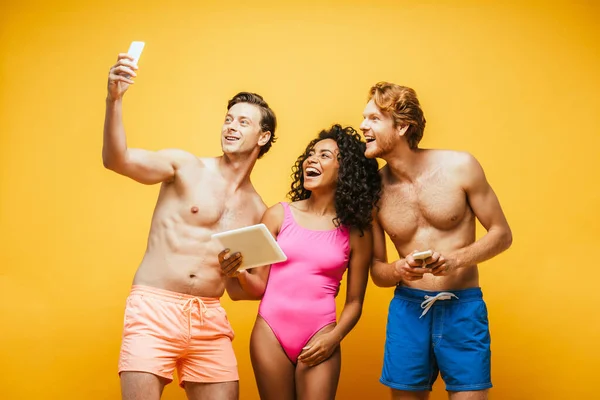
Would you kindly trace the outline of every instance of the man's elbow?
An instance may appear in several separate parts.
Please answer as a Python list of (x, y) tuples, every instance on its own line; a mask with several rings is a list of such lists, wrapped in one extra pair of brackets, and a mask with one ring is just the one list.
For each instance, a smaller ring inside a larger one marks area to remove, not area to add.
[(513, 238), (511, 229), (508, 226), (507, 229), (504, 231), (502, 236), (503, 250), (506, 250), (510, 248), (513, 242)]
[(107, 169), (117, 172), (122, 171), (126, 164), (127, 154), (116, 154), (113, 152), (111, 152), (107, 149), (103, 149), (102, 156), (103, 166)]
[(372, 273), (374, 272), (372, 270), (370, 275), (372, 281), (375, 286), (383, 288), (392, 286), (387, 282), (376, 274)]
[(375, 286), (382, 288), (388, 288), (396, 286), (397, 283), (393, 283), (381, 280), (382, 281), (374, 281)]
[(111, 158), (104, 152), (102, 154), (102, 159), (104, 168), (111, 170), (112, 170), (114, 164)]
[(116, 172), (119, 168), (119, 164), (115, 158), (103, 152), (102, 156), (103, 166), (107, 169)]
[(374, 285), (378, 287), (384, 287), (381, 281), (376, 277), (372, 275), (371, 274), (371, 279)]

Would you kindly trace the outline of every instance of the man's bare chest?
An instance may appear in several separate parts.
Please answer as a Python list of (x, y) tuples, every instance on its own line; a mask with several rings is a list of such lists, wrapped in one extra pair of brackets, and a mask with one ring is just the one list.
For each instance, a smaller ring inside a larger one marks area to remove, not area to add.
[(179, 206), (179, 212), (185, 219), (188, 224), (220, 231), (236, 228), (259, 222), (261, 215), (260, 214), (258, 196), (255, 192), (246, 190), (232, 190), (231, 186), (221, 179), (191, 176), (183, 176), (178, 184), (171, 188), (178, 200)]
[(465, 193), (459, 188), (451, 185), (438, 182), (436, 185), (410, 184), (385, 185), (380, 202), (379, 220), (383, 228), (393, 240), (410, 240), (419, 229), (450, 230), (457, 226), (463, 219), (468, 209)]

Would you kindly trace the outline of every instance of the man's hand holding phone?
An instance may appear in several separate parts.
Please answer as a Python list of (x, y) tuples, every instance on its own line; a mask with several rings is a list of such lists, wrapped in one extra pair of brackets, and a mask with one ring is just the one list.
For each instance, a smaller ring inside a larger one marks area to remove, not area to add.
[(144, 42), (132, 42), (128, 51), (128, 53), (122, 53), (118, 55), (117, 63), (110, 68), (108, 82), (108, 99), (113, 101), (116, 100), (120, 100), (131, 84), (135, 83), (132, 78), (137, 76), (136, 71), (138, 68), (137, 64), (144, 46)]
[(416, 250), (397, 262), (395, 267), (397, 272), (403, 280), (410, 281), (414, 281), (422, 278), (425, 273), (431, 273), (435, 275), (441, 271), (440, 266), (445, 265), (445, 259), (438, 253), (431, 250), (423, 251), (418, 251)]

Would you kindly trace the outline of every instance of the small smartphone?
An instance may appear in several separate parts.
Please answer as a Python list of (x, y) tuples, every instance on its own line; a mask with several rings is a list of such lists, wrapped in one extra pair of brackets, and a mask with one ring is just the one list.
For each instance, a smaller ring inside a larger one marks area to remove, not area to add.
[[(127, 54), (131, 55), (134, 59), (133, 62), (136, 66), (137, 65), (140, 57), (145, 45), (145, 42), (137, 41), (133, 41), (131, 44)], [(129, 79), (130, 75), (125, 76)]]
[(425, 251), (419, 252), (412, 254), (412, 257), (416, 260), (424, 260), (432, 256), (433, 254), (434, 253), (430, 250)]
[(137, 64), (144, 48), (145, 44), (145, 42), (137, 41), (133, 41), (131, 44), (129, 49), (127, 53), (133, 57), (134, 59), (134, 64), (138, 65)]

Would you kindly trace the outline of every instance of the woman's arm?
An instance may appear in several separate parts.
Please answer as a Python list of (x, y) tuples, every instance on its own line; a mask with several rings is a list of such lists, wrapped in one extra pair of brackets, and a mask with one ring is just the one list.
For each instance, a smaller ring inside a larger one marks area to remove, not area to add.
[[(232, 300), (257, 300), (261, 299), (265, 291), (270, 269), (270, 265), (239, 271), (238, 270), (242, 263), (243, 259), (243, 255), (239, 253), (229, 254), (229, 249), (225, 249), (219, 255), (219, 259), (223, 272), (227, 275), (226, 282), (226, 289), (229, 295)], [(277, 238), (282, 223), (284, 218), (284, 212), (282, 204), (277, 204), (267, 209), (261, 220), (270, 231), (274, 238)]]
[(316, 365), (328, 359), (339, 345), (341, 341), (354, 327), (360, 319), (369, 276), (369, 270), (372, 258), (373, 241), (372, 232), (368, 230), (361, 236), (359, 231), (352, 231), (350, 237), (350, 242), (351, 250), (348, 271), (348, 279), (346, 301), (338, 323), (332, 331), (321, 335), (300, 355), (299, 360), (310, 366)]

